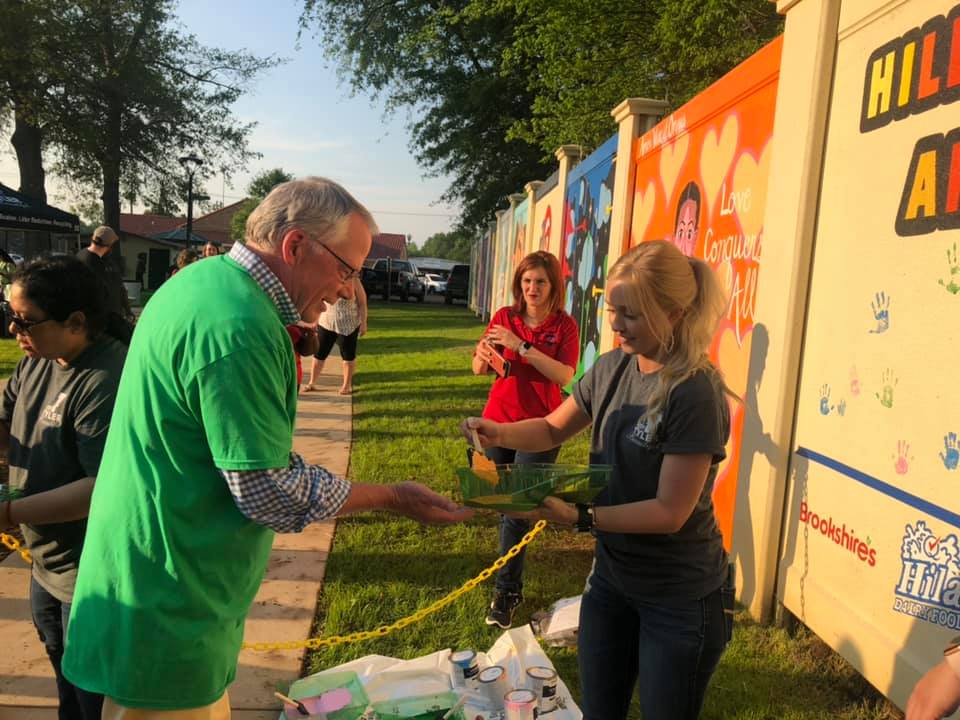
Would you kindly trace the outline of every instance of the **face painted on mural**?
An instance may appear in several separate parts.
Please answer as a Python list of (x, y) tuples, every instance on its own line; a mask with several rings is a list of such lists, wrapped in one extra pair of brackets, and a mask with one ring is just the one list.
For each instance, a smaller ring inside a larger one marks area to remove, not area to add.
[(683, 202), (680, 208), (674, 236), (674, 244), (685, 254), (689, 256), (693, 254), (696, 245), (698, 233), (698, 205), (692, 198)]

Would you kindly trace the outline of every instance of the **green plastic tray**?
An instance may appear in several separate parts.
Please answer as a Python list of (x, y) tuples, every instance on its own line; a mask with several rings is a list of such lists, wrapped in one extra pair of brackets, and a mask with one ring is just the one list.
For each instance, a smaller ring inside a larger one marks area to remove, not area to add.
[[(348, 706), (336, 711), (327, 713), (328, 720), (359, 720), (368, 706), (369, 700), (356, 673), (346, 671), (330, 673), (299, 679), (292, 684), (288, 693), (289, 697), (298, 700), (302, 700), (320, 695), (329, 691), (343, 688), (349, 691), (351, 696), (351, 701)], [(307, 720), (298, 713), (285, 713), (286, 720)]]
[(606, 486), (613, 466), (604, 465), (536, 464), (510, 464), (497, 466), (498, 481), (495, 485), (469, 468), (457, 468), (465, 505), (476, 508), (512, 512), (521, 512), (536, 509), (548, 495), (556, 496), (568, 502), (590, 503)]
[[(378, 720), (440, 720), (452, 706), (457, 702), (458, 698), (456, 694), (452, 692), (405, 698), (394, 701), (373, 704)], [(462, 710), (459, 710), (452, 715), (452, 720), (466, 720)]]

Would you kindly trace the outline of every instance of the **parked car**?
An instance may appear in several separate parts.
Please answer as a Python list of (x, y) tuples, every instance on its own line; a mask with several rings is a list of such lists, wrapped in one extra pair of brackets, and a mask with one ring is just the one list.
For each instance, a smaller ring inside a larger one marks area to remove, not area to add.
[(389, 294), (393, 297), (399, 296), (402, 301), (406, 301), (411, 297), (415, 298), (418, 302), (422, 302), (426, 294), (426, 289), (423, 283), (418, 279), (416, 267), (407, 260), (380, 258), (372, 261), (365, 261), (361, 276), (361, 282), (368, 296), (378, 295), (387, 298), (389, 287)]
[(433, 273), (425, 273), (422, 277), (422, 281), (425, 285), (427, 294), (442, 294), (445, 292), (447, 283), (445, 279), (441, 276)]
[(452, 304), (454, 300), (462, 300), (466, 302), (468, 298), (469, 275), (470, 269), (469, 265), (465, 264), (454, 265), (447, 279), (446, 287), (444, 295), (446, 304)]

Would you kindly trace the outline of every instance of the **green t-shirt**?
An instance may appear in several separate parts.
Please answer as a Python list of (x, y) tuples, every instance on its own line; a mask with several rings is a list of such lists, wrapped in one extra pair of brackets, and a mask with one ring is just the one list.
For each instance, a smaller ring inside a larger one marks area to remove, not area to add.
[(138, 323), (129, 351), (95, 488), (70, 619), (62, 671), (76, 686), (109, 696), (128, 708), (179, 709), (206, 705), (218, 699), (234, 677), (246, 615), (262, 579), (274, 533), (241, 515), (219, 470), (283, 468), (289, 463), (296, 407), (296, 373), (290, 341), (275, 305), (245, 270), (226, 256), (192, 264), (165, 283), (150, 301)]

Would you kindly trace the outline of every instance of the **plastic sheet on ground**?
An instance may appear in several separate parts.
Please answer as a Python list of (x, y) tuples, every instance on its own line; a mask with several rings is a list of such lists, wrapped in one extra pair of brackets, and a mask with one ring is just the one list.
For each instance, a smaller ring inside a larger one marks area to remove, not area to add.
[[(452, 690), (451, 664), (449, 660), (450, 648), (409, 660), (377, 655), (370, 655), (317, 673), (294, 683), (290, 690), (291, 697), (298, 697), (297, 686), (310, 678), (348, 671), (356, 673), (371, 704), (393, 701), (403, 698), (437, 694)], [(553, 667), (528, 625), (505, 631), (487, 652), (477, 650), (480, 669), (494, 665), (504, 666), (511, 688), (525, 687), (524, 679), (527, 668), (538, 666)], [(572, 698), (562, 678), (558, 677), (557, 694), (561, 701), (561, 707), (541, 717), (551, 720), (581, 720), (582, 714)], [(471, 692), (471, 698), (464, 707), (466, 717), (472, 720), (491, 717), (488, 706), (479, 694)], [(279, 720), (285, 720), (282, 712)], [(453, 689), (459, 694), (461, 689)]]

